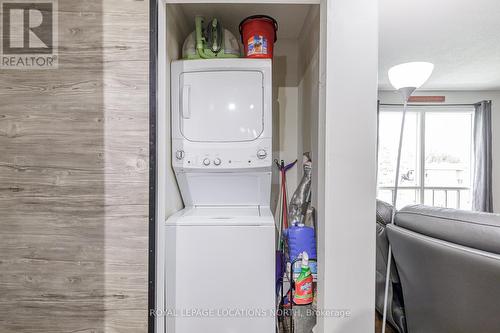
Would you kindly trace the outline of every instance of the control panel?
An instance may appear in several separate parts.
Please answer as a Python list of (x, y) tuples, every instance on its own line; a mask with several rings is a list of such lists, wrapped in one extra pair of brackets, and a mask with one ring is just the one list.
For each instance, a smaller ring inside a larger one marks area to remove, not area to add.
[(272, 161), (270, 140), (262, 140), (258, 143), (254, 143), (245, 145), (240, 145), (236, 150), (232, 144), (209, 145), (195, 144), (189, 145), (184, 141), (174, 142), (172, 154), (173, 166), (177, 168), (186, 168), (214, 170), (233, 169), (240, 169), (258, 167), (266, 167), (271, 166)]

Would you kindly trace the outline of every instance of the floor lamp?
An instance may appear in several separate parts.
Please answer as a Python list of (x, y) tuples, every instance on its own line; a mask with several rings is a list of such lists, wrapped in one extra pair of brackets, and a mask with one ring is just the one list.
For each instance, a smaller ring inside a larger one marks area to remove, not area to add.
[[(395, 185), (392, 200), (392, 207), (391, 224), (393, 224), (396, 211), (397, 197), (399, 182), (399, 178), (401, 155), (402, 146), (405, 121), (407, 111), (408, 101), (413, 92), (427, 81), (435, 67), (432, 63), (424, 62), (409, 62), (397, 65), (389, 69), (388, 76), (391, 84), (401, 95), (404, 101), (397, 157), (395, 173)], [(388, 289), (390, 281), (390, 276), (392, 257), (392, 246), (389, 244), (385, 285), (383, 313), (382, 333), (385, 333), (387, 316)]]

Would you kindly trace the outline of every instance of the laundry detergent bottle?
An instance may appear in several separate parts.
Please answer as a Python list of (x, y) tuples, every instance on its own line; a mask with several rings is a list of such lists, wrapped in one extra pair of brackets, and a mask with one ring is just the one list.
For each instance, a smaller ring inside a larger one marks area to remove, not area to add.
[(293, 300), (295, 304), (300, 305), (304, 305), (312, 303), (314, 298), (313, 287), (313, 277), (310, 269), (308, 263), (308, 256), (307, 252), (302, 252), (302, 265), (301, 272), (295, 282), (295, 292)]

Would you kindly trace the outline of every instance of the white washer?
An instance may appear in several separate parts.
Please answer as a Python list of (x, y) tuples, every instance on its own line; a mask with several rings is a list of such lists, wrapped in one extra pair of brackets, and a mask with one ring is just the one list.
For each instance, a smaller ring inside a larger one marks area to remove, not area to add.
[(186, 208), (170, 219), (166, 230), (167, 254), (167, 309), (176, 309), (176, 316), (167, 317), (167, 332), (201, 332), (212, 333), (235, 332), (274, 332), (274, 319), (273, 315), (274, 305), (274, 224), (269, 209), (261, 213), (258, 208)]
[(186, 208), (170, 217), (166, 222), (166, 333), (192, 333), (196, 332), (215, 333), (271, 333), (275, 331), (275, 228), (270, 208), (272, 153), (272, 94), (271, 61), (267, 59), (212, 59), (179, 61), (172, 62), (172, 155), (173, 166)]

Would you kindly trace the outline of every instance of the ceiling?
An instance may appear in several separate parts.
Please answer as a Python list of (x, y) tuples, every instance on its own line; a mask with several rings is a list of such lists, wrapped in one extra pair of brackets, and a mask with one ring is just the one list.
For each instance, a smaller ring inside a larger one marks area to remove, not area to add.
[(297, 38), (301, 30), (311, 5), (289, 4), (284, 10), (283, 5), (269, 4), (220, 4), (215, 3), (209, 4), (196, 4), (182, 4), (182, 10), (189, 19), (193, 18), (193, 29), (194, 27), (194, 16), (199, 15), (205, 16), (208, 19), (214, 17), (220, 19), (224, 26), (239, 37), (238, 27), (241, 20), (250, 15), (265, 14), (276, 19), (279, 24), (278, 33), (277, 31), (278, 38)]
[(429, 61), (436, 65), (430, 80), (421, 88), (429, 90), (500, 90), (500, 0), (379, 0), (379, 89), (384, 90), (392, 89), (387, 77), (387, 71), (391, 66), (408, 61)]

